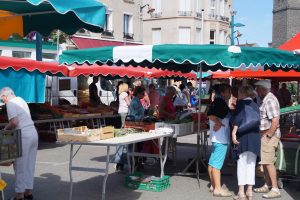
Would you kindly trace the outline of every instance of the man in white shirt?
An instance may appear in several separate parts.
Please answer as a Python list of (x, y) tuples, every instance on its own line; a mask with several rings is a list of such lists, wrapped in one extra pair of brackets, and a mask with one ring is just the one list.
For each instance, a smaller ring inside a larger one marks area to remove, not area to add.
[(33, 199), (32, 193), (33, 187), (34, 175), (36, 159), (38, 143), (38, 136), (33, 122), (31, 116), (27, 103), (20, 97), (16, 97), (12, 89), (5, 87), (0, 90), (0, 101), (6, 104), (9, 123), (5, 126), (4, 130), (21, 129), (22, 149), (22, 156), (16, 159), (14, 163), (14, 168), (16, 177), (15, 186), (16, 197), (12, 198), (17, 200), (20, 199)]

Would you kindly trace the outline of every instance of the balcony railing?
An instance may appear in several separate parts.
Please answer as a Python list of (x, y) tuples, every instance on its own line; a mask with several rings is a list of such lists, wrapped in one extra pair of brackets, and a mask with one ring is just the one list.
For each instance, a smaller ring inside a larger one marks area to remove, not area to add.
[(110, 37), (114, 37), (113, 33), (115, 32), (112, 30), (104, 30), (101, 35), (103, 36)]
[(202, 12), (196, 12), (196, 17), (201, 18), (202, 18)]
[(192, 11), (178, 11), (178, 15), (181, 16), (192, 16)]
[(123, 0), (125, 3), (129, 3), (133, 4), (134, 2), (134, 0)]
[(132, 33), (125, 33), (124, 31), (123, 36), (123, 38), (126, 39), (133, 40), (134, 38), (133, 39), (134, 34)]
[(160, 18), (162, 16), (162, 12), (153, 12), (155, 13), (151, 13), (151, 18)]
[(229, 22), (229, 17), (227, 17), (219, 15), (214, 15), (210, 14), (209, 16), (208, 14), (209, 19), (218, 20), (226, 22)]

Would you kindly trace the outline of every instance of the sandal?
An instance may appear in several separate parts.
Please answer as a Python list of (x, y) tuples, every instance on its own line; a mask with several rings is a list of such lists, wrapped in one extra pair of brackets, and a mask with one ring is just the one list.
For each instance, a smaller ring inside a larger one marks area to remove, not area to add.
[(259, 193), (268, 193), (269, 191), (269, 190), (268, 186), (265, 185), (259, 188), (255, 188), (254, 191), (254, 192)]
[(245, 194), (239, 194), (237, 195), (232, 199), (237, 200), (247, 200), (247, 198)]
[(215, 193), (214, 191), (213, 196), (218, 197), (228, 197), (232, 196), (232, 193), (231, 192), (227, 190), (223, 190), (223, 191), (219, 193)]
[(275, 189), (271, 189), (268, 193), (263, 195), (263, 198), (269, 199), (280, 198), (281, 196), (280, 191)]
[[(214, 190), (215, 189), (211, 186), (210, 185), (209, 191), (211, 194)], [(222, 186), (222, 189), (227, 190), (229, 189), (227, 187), (224, 183)]]
[(246, 196), (248, 200), (252, 200), (253, 198), (253, 192), (246, 192)]

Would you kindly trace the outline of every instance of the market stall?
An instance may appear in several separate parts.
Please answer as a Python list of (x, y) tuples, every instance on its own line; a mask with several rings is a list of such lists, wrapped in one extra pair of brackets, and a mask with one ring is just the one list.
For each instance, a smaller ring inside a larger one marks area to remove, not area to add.
[[(64, 51), (60, 58), (60, 63), (64, 63), (70, 65), (74, 63), (81, 64), (85, 63), (101, 65), (105, 64), (112, 65), (114, 64), (118, 66), (123, 65), (129, 65), (153, 68), (152, 67), (158, 68), (185, 72), (196, 71), (200, 72), (199, 86), (201, 89), (201, 81), (202, 71), (212, 70), (210, 71), (244, 68), (251, 70), (259, 68), (265, 70), (269, 69), (275, 71), (281, 69), (285, 71), (294, 70), (298, 70), (300, 63), (300, 56), (284, 51), (268, 48), (244, 47), (217, 45), (143, 45), (139, 46), (108, 47), (80, 50)], [(201, 128), (200, 111), (198, 117), (197, 142), (197, 156), (193, 162), (196, 161), (197, 171), (196, 169), (197, 177), (199, 179), (198, 169), (199, 165), (198, 165), (201, 155), (200, 143), (203, 144), (203, 135), (200, 134)], [(199, 101), (199, 111), (201, 107), (201, 101)]]

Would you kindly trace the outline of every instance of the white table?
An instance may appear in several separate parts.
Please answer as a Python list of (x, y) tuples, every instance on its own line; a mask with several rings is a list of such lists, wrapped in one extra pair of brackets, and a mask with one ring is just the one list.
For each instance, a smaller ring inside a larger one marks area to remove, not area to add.
[[(164, 176), (164, 166), (166, 162), (167, 157), (168, 143), (168, 138), (172, 136), (172, 133), (168, 132), (169, 133), (162, 132), (158, 132), (154, 133), (139, 133), (126, 135), (126, 136), (91, 142), (86, 143), (78, 142), (59, 142), (65, 144), (70, 144), (70, 158), (69, 167), (70, 183), (70, 187), (69, 200), (72, 200), (73, 184), (72, 169), (81, 170), (86, 170), (85, 168), (75, 167), (73, 166), (72, 161), (76, 155), (79, 149), (73, 154), (74, 145), (80, 145), (81, 148), (82, 145), (105, 146), (107, 147), (106, 162), (105, 175), (103, 180), (102, 191), (102, 200), (105, 200), (106, 183), (108, 178), (109, 166), (111, 160), (110, 155), (110, 147), (113, 146), (125, 145), (128, 150), (128, 144), (134, 144), (145, 141), (159, 139), (159, 142), (164, 138), (167, 138), (165, 147), (164, 152), (164, 156), (162, 153), (160, 143), (158, 145), (159, 151), (159, 155), (153, 154), (138, 153), (134, 151), (134, 147), (132, 153), (127, 153), (128, 165), (130, 173), (134, 173), (134, 167), (135, 166), (131, 167), (129, 158), (131, 157), (132, 159), (137, 156), (148, 157), (156, 157), (160, 159), (161, 173), (161, 177)], [(134, 166), (134, 161), (133, 164)]]

